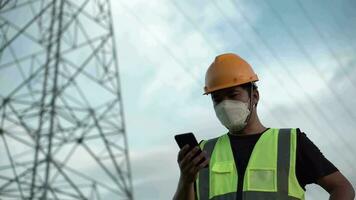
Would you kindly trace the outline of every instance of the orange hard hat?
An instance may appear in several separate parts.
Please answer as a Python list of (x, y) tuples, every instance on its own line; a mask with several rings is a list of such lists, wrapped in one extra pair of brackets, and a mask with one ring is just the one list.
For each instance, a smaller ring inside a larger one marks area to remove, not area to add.
[(257, 76), (250, 65), (243, 59), (237, 55), (232, 53), (226, 53), (228, 54), (223, 54), (216, 57), (213, 63), (211, 64), (206, 73), (205, 80), (204, 94), (208, 94), (215, 91), (222, 89), (240, 85), (251, 82), (259, 81)]

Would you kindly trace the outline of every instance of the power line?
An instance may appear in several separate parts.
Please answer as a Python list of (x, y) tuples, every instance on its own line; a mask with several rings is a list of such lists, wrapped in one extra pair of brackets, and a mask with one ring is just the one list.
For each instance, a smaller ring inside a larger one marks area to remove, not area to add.
[(333, 87), (332, 84), (328, 84), (323, 72), (318, 68), (315, 62), (307, 52), (298, 38), (291, 30), (287, 24), (285, 22), (279, 13), (271, 6), (269, 2), (265, 2), (265, 3), (272, 11), (272, 12), (280, 22), (285, 29), (288, 35), (291, 37), (298, 48), (312, 68), (317, 72), (317, 74), (323, 82), (324, 84), (330, 86), (325, 88), (332, 94), (332, 95), (340, 104), (344, 111), (352, 118), (356, 121), (356, 116), (351, 112), (350, 111), (343, 102), (343, 100), (337, 95), (334, 94), (338, 94), (337, 93)]
[(186, 73), (190, 75), (193, 80), (198, 84), (196, 85), (203, 85), (203, 84), (191, 71), (187, 69), (182, 61), (177, 58), (173, 52), (170, 47), (169, 47), (154, 34), (136, 14), (135, 12), (121, 1), (117, 1), (125, 8), (125, 11), (127, 11), (135, 18), (137, 22), (139, 22), (146, 31), (147, 32), (150, 34), (157, 43), (161, 44), (165, 51)]
[[(186, 20), (190, 22), (193, 28), (195, 28), (198, 33), (205, 39), (209, 47), (214, 50), (217, 51), (217, 49), (213, 42), (206, 37), (204, 33), (205, 32), (201, 30), (199, 25), (192, 20), (184, 11), (184, 10), (179, 7), (176, 3), (175, 1), (172, 1), (176, 9), (184, 16)], [(267, 110), (271, 116), (276, 119), (276, 121), (280, 122), (281, 120), (276, 118), (276, 117), (268, 108)], [(267, 105), (268, 103), (261, 99), (260, 101), (264, 104)], [(282, 123), (284, 124), (283, 121)]]
[(214, 6), (219, 12), (223, 17), (228, 24), (242, 39), (242, 40), (246, 42), (249, 47), (257, 58), (263, 65), (267, 71), (272, 77), (276, 77), (277, 81), (287, 94), (287, 96), (291, 99), (293, 103), (298, 104), (297, 106), (300, 107), (303, 114), (307, 116), (314, 124), (318, 124), (310, 114), (301, 106), (295, 101), (291, 94), (291, 91), (287, 88), (285, 84), (282, 84), (285, 82), (283, 78), (279, 76), (278, 77), (278, 73), (273, 73), (272, 71), (268, 66), (266, 61), (258, 52), (254, 47), (250, 41), (245, 38), (244, 37), (243, 35), (233, 23), (226, 15), (221, 9), (218, 5), (215, 0), (212, 1)]
[(207, 37), (206, 36), (200, 28), (200, 26), (192, 20), (182, 8), (177, 4), (176, 0), (171, 0), (173, 1), (168, 1), (172, 3), (172, 4), (184, 17), (192, 26), (202, 37), (206, 42), (206, 43), (213, 51), (218, 52), (220, 52), (219, 51), (215, 44)]
[[(177, 62), (180, 67), (182, 67), (185, 72), (191, 75), (192, 75), (190, 71), (189, 71), (185, 68), (183, 63), (175, 56), (168, 46), (167, 46), (154, 35), (146, 26), (144, 22), (142, 22), (140, 18), (127, 6), (121, 2), (121, 6), (122, 4), (126, 11), (129, 11), (131, 15), (135, 17), (135, 18), (142, 26), (146, 31), (150, 33), (153, 38), (165, 48), (172, 58)], [(198, 33), (203, 34), (202, 32), (198, 27), (197, 29), (197, 24), (189, 18), (189, 16), (184, 13), (180, 13), (189, 21), (190, 21), (193, 26), (197, 31)], [(204, 85), (194, 76), (191, 77), (194, 79), (198, 86)], [(268, 108), (268, 111), (273, 118), (274, 118), (277, 120), (276, 121), (280, 122), (283, 120), (277, 119), (276, 118), (276, 116), (272, 114)], [(207, 39), (204, 35), (201, 36), (208, 42), (206, 43), (211, 43), (211, 41)], [(181, 10), (176, 4), (172, 4), (175, 5), (178, 11), (182, 12), (182, 8)], [(209, 45), (213, 50), (214, 46), (215, 45)], [(262, 102), (267, 105), (262, 99), (261, 102)]]
[(301, 9), (303, 13), (303, 14), (309, 22), (315, 31), (318, 35), (320, 39), (325, 46), (327, 50), (331, 56), (336, 62), (338, 66), (342, 72), (345, 77), (347, 77), (348, 81), (350, 81), (350, 82), (354, 89), (356, 89), (356, 83), (350, 78), (350, 74), (345, 71), (345, 67), (342, 63), (339, 57), (338, 57), (333, 49), (327, 40), (322, 32), (319, 28), (315, 23), (309, 14), (306, 10), (304, 6), (300, 1), (301, 0), (296, 0), (296, 1), (298, 5)]
[[(243, 37), (243, 33), (242, 35), (237, 28), (233, 24), (216, 3), (214, 0), (213, 1), (214, 5), (221, 14), (232, 28), (236, 31), (236, 33), (242, 37)], [(275, 60), (277, 60), (280, 66), (284, 69), (286, 65), (285, 65), (270, 46), (260, 37), (260, 38), (263, 42), (263, 43), (271, 52)], [(290, 98), (293, 98), (290, 93), (290, 90), (287, 89), (283, 83), (283, 79), (278, 76), (277, 73), (273, 74), (273, 72), (267, 67), (266, 67), (267, 71), (273, 76), (277, 78), (277, 80), (283, 84), (279, 84), (285, 89), (285, 91)], [(293, 103), (298, 104), (297, 106), (299, 107), (304, 114), (305, 115), (310, 119), (311, 119), (313, 124), (317, 126), (320, 130), (321, 126), (319, 126), (317, 121), (315, 121), (313, 117), (305, 110), (303, 106), (299, 105), (296, 101), (292, 101)], [(264, 63), (264, 65), (267, 66), (266, 62), (258, 52), (248, 40), (244, 39), (243, 40), (247, 42), (250, 48), (255, 54), (260, 61)], [(249, 25), (254, 29), (250, 23), (249, 19), (246, 17), (242, 11), (241, 10), (240, 14), (245, 16), (243, 16), (242, 16)], [(301, 90), (305, 93), (303, 89), (300, 84), (297, 84)], [(289, 76), (294, 76), (293, 74), (288, 71), (287, 72)], [(332, 145), (334, 143), (333, 142), (329, 140)], [(261, 35), (259, 34), (255, 34), (259, 36)], [(328, 124), (329, 127), (332, 124)], [(313, 103), (312, 105), (314, 107), (315, 107)]]
[[(207, 38), (203, 32), (199, 27), (184, 11), (177, 5), (175, 1), (173, 1), (173, 4), (180, 13), (184, 16), (186, 20), (188, 20), (191, 24), (197, 31), (197, 32), (201, 34), (204, 39), (206, 40), (209, 45), (210, 48), (215, 49), (215, 45), (208, 39)], [(305, 109), (303, 109), (304, 114), (306, 115), (315, 122), (314, 118), (311, 117), (310, 114), (305, 111)], [(286, 89), (287, 92), (290, 97), (290, 95), (289, 90)], [(281, 78), (277, 79), (282, 82), (283, 82)], [(272, 114), (270, 115), (275, 117), (275, 115)], [(260, 57), (259, 55), (260, 59), (262, 59), (261, 55)], [(282, 83), (283, 87), (285, 86)], [(213, 1), (214, 3), (216, 2), (214, 1)], [(269, 109), (268, 111), (270, 112)], [(235, 27), (234, 25), (233, 27)], [(263, 103), (265, 103), (264, 101)], [(278, 121), (280, 121), (279, 119)], [(221, 9), (220, 10), (221, 12)]]
[[(338, 18), (335, 14), (334, 12), (330, 12), (331, 9), (329, 7), (329, 11), (327, 8), (324, 7), (327, 12), (331, 15), (334, 23), (337, 26), (336, 30), (338, 30), (338, 33), (343, 34), (345, 38), (349, 41), (353, 41), (353, 38), (348, 34), (347, 33), (346, 28), (345, 30), (344, 26), (340, 25), (338, 22), (337, 18)], [(354, 45), (350, 43), (345, 41), (345, 44), (348, 45), (349, 45), (350, 49), (353, 50), (354, 53), (356, 53), (356, 49)], [(331, 0), (330, 2), (329, 0), (329, 6), (330, 4)]]
[[(261, 40), (263, 44), (272, 54), (274, 58), (277, 58), (277, 60), (280, 66), (286, 66), (286, 65), (283, 60), (279, 58), (278, 54), (275, 51), (263, 38), (260, 32), (253, 26), (248, 17), (247, 17), (242, 9), (240, 9), (236, 2), (234, 0), (230, 0), (234, 6), (239, 12), (244, 19), (254, 32)], [(322, 118), (326, 123), (334, 132), (334, 133), (338, 132), (334, 126), (332, 126), (333, 123), (329, 120), (323, 112), (321, 108), (319, 108), (318, 104), (313, 100), (311, 96), (302, 89), (302, 92), (307, 98), (311, 103), (311, 104), (315, 110), (316, 109)], [(292, 81), (297, 84), (300, 88), (303, 88), (298, 81), (294, 76), (293, 74), (288, 68), (284, 67), (283, 68), (288, 74)], [(341, 137), (341, 140), (344, 145), (345, 146), (350, 149), (352, 149), (348, 143), (347, 143), (343, 137)], [(352, 166), (351, 162), (349, 166)]]
[(354, 119), (354, 121), (356, 120), (356, 116), (351, 112), (350, 111), (343, 102), (343, 99), (340, 98), (334, 88), (332, 84), (328, 84), (326, 79), (323, 73), (317, 66), (315, 62), (307, 52), (305, 48), (303, 46), (298, 37), (294, 34), (278, 12), (267, 2), (266, 5), (271, 9), (273, 14), (276, 16), (283, 26), (287, 32), (288, 35), (292, 38), (294, 42), (297, 46), (300, 51), (304, 56), (307, 60), (310, 65), (317, 73), (317, 74), (321, 79), (324, 83), (324, 84), (329, 86), (330, 87), (326, 87), (332, 95), (340, 104), (343, 109), (350, 117)]
[[(138, 19), (139, 22), (144, 25), (144, 23), (132, 12), (133, 13), (130, 13), (134, 15), (136, 19)], [(311, 104), (315, 107), (313, 108), (317, 108), (317, 110), (320, 111), (320, 109), (318, 109), (318, 107), (314, 106), (316, 105), (316, 104), (313, 100), (314, 104)], [(193, 22), (192, 25), (196, 27), (197, 26), (196, 23)], [(323, 113), (324, 112), (320, 112), (323, 116), (324, 115), (325, 119), (326, 117)], [(158, 42), (162, 44), (163, 43), (158, 40)], [(184, 14), (182, 15), (186, 16), (188, 15)], [(329, 122), (328, 124), (330, 126), (331, 126)], [(334, 127), (332, 129), (336, 130)], [(197, 31), (200, 32), (202, 35), (201, 31)], [(298, 85), (302, 88), (300, 85), (300, 84)], [(200, 30), (199, 27), (198, 30)], [(154, 36), (156, 35), (152, 34)], [(294, 82), (299, 82), (297, 81), (296, 81)], [(294, 79), (296, 80), (295, 77)], [(155, 38), (157, 37), (153, 37)], [(182, 64), (181, 66), (183, 66)], [(283, 66), (282, 64), (281, 66)]]

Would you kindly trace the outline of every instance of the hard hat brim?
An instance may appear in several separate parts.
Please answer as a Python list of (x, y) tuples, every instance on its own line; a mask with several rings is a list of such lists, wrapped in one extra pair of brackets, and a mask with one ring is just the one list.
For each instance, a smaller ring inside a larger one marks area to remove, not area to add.
[(204, 91), (203, 95), (207, 95), (211, 93), (219, 90), (228, 88), (241, 85), (252, 82), (257, 82), (259, 80), (257, 75), (255, 73), (255, 75), (244, 80), (240, 80), (239, 82), (231, 81), (231, 83), (227, 83), (222, 85), (217, 86), (219, 87), (214, 87), (208, 88), (206, 87), (204, 88), (205, 92)]

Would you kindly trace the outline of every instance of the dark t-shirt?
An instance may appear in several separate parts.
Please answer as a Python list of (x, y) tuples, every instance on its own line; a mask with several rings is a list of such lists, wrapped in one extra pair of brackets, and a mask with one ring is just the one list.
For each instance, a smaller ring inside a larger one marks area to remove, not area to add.
[[(339, 170), (329, 161), (325, 158), (318, 148), (311, 140), (307, 138), (306, 134), (297, 129), (296, 168), (296, 176), (300, 185), (305, 191), (305, 186), (308, 184), (315, 183), (320, 178), (330, 174)], [(256, 143), (262, 134), (268, 130), (267, 128), (264, 132), (250, 135), (245, 135), (241, 136), (228, 134), (230, 139), (232, 149), (239, 177), (243, 177), (238, 179), (238, 191), (237, 200), (242, 199), (242, 195), (243, 179), (248, 162), (253, 149)]]

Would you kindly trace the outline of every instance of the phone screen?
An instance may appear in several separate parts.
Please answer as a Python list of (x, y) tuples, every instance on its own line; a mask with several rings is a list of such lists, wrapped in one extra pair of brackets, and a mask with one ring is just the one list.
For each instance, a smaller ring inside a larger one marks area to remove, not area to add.
[(180, 149), (184, 147), (184, 146), (188, 144), (190, 147), (190, 149), (195, 148), (193, 147), (198, 146), (198, 143), (193, 133), (189, 132), (191, 133), (186, 133), (175, 135), (175, 139), (177, 143), (180, 148)]

